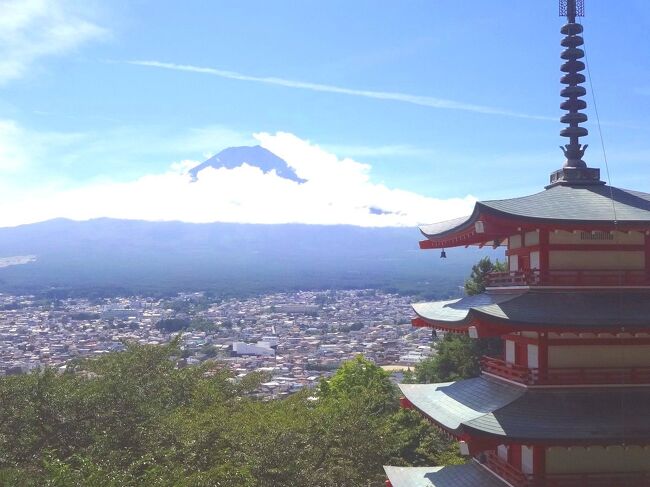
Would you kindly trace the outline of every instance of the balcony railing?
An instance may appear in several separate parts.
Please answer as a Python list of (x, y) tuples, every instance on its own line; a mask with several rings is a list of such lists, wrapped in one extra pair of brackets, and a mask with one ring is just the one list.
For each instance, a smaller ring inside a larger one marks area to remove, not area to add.
[(650, 384), (650, 367), (608, 368), (599, 367), (591, 368), (551, 368), (544, 372), (536, 368), (530, 368), (510, 363), (500, 359), (484, 356), (481, 361), (482, 371), (516, 382), (527, 385), (592, 385), (615, 384)]
[(487, 287), (522, 286), (643, 286), (650, 285), (650, 277), (645, 270), (553, 270), (543, 271), (534, 268), (533, 270), (500, 272), (492, 272), (487, 275)]
[(515, 487), (650, 487), (650, 472), (637, 472), (627, 473), (623, 472), (605, 473), (556, 474), (550, 475), (535, 475), (525, 474), (515, 467), (502, 459), (493, 450), (484, 453), (484, 464), (494, 473), (508, 482)]
[(526, 487), (646, 487), (650, 486), (650, 473), (644, 472), (622, 473), (602, 473), (580, 474), (549, 475), (545, 478), (531, 477)]
[(488, 451), (484, 453), (485, 459), (484, 463), (494, 473), (515, 487), (528, 487), (530, 479), (518, 469), (502, 459), (493, 451)]

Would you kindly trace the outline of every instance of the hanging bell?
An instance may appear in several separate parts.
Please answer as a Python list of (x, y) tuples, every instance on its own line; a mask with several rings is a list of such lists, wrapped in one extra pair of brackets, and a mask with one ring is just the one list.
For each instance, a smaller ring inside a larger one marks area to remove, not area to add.
[(441, 251), (440, 258), (446, 258), (447, 256), (445, 251), (444, 249)]

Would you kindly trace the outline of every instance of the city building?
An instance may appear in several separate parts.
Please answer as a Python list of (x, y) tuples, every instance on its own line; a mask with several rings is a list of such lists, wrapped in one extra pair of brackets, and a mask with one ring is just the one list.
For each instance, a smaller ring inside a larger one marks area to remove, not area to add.
[(563, 97), (562, 136), (567, 138), (564, 167), (552, 173), (545, 191), (525, 197), (477, 203), (471, 216), (422, 227), (421, 249), (440, 249), (471, 245), (505, 246), (510, 271), (490, 275), (485, 293), (452, 301), (414, 304), (416, 326), (467, 334), (473, 338), (502, 337), (504, 348), (502, 357), (484, 357), (481, 377), (445, 384), (403, 384), (402, 406), (418, 410), (434, 424), (459, 441), (461, 453), (471, 458), (465, 465), (430, 468), (385, 467), (391, 487), (489, 487), (493, 486), (606, 487), (650, 486), (650, 194), (612, 187), (601, 180), (599, 169), (588, 167), (583, 159), (586, 146), (579, 141), (588, 131), (580, 125), (587, 120), (585, 100), (582, 25), (576, 21), (585, 8), (582, 0), (563, 0), (559, 6), (569, 22), (562, 27)]

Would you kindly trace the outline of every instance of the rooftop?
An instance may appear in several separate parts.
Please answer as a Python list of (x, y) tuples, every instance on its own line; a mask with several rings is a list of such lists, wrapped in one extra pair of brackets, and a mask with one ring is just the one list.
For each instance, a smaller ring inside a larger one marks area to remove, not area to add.
[(531, 390), (488, 378), (481, 377), (452, 383), (432, 384), (403, 384), (399, 386), (411, 404), (444, 428), (457, 435), (466, 434), (493, 437), (497, 441), (505, 437), (510, 441), (551, 441), (555, 444), (585, 444), (622, 441), (632, 445), (636, 440), (646, 442), (650, 434), (650, 387), (638, 387), (571, 389), (555, 388)]
[(419, 317), (432, 326), (440, 325), (446, 328), (453, 327), (464, 329), (476, 320), (502, 325), (516, 324), (519, 329), (579, 329), (588, 331), (613, 327), (621, 327), (650, 328), (650, 289), (627, 289), (623, 292), (619, 290), (595, 289), (570, 290), (562, 289), (526, 289), (503, 292), (488, 292), (451, 301), (416, 303), (412, 305), (415, 312)]
[[(508, 199), (477, 202), (471, 215), (442, 222), (421, 226), (420, 231), (431, 241), (443, 240), (449, 236), (467, 232), (479, 234), (485, 233), (488, 237), (491, 232), (489, 228), (482, 231), (476, 229), (476, 223), (482, 219), (496, 219), (502, 224), (509, 222), (514, 225), (519, 225), (524, 222), (541, 225), (546, 224), (559, 226), (584, 225), (591, 225), (596, 227), (611, 226), (616, 222), (621, 227), (650, 228), (650, 194), (603, 185), (558, 185), (532, 195)], [(451, 246), (451, 242), (447, 242), (447, 246)], [(458, 242), (459, 246), (466, 242)], [(509, 235), (499, 235), (504, 238)]]
[(440, 467), (396, 467), (388, 466), (384, 467), (388, 478), (391, 483), (392, 487), (505, 487), (507, 484), (498, 479), (477, 463), (473, 461), (463, 465)]

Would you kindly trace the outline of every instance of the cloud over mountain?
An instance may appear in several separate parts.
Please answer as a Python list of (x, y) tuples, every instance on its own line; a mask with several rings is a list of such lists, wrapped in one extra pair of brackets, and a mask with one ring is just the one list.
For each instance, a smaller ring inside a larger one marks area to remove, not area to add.
[(370, 178), (371, 166), (348, 158), (341, 159), (316, 145), (291, 134), (279, 132), (275, 134), (263, 133), (254, 135), (261, 147), (278, 157), (297, 178), (287, 178), (272, 169), (258, 167), (254, 161), (244, 162), (235, 167), (205, 167), (193, 177), (190, 170), (199, 164), (195, 161), (184, 161), (173, 165), (167, 172), (147, 175), (129, 182), (103, 182), (63, 191), (41, 191), (21, 197), (22, 201), (0, 204), (0, 225), (7, 226), (61, 217), (82, 220), (101, 217), (163, 221), (265, 223), (349, 224), (363, 226), (408, 226), (456, 217), (469, 212), (475, 200), (470, 195), (464, 198), (441, 200), (375, 183)]

